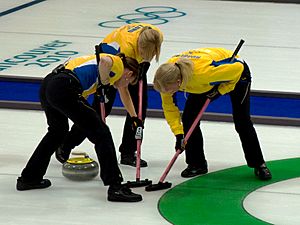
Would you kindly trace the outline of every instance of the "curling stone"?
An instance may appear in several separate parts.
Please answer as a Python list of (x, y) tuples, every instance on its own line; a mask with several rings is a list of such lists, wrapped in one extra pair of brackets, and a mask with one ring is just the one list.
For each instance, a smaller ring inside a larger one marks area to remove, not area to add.
[(68, 159), (63, 165), (62, 168), (62, 175), (69, 179), (79, 181), (83, 181), (90, 180), (97, 176), (99, 172), (99, 166), (97, 162), (92, 159), (85, 153), (80, 157), (76, 157)]

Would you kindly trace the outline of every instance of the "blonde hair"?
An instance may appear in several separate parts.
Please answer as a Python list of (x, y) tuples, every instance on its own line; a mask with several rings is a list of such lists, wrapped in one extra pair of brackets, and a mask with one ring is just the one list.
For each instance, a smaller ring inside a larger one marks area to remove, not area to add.
[[(138, 40), (138, 44), (139, 52), (141, 55), (143, 59), (151, 61), (151, 59), (155, 56), (156, 62), (157, 60), (158, 63), (161, 50), (161, 45), (163, 41), (163, 38), (160, 33), (156, 30), (148, 26), (144, 27), (143, 27), (140, 33)], [(141, 52), (139, 51), (142, 50)]]
[(191, 60), (184, 58), (180, 58), (177, 62), (173, 63), (165, 63), (160, 66), (159, 67), (156, 72), (154, 78), (153, 85), (154, 83), (154, 89), (161, 93), (163, 89), (165, 89), (168, 85), (176, 83), (180, 78), (182, 82), (180, 86), (184, 89), (191, 78), (193, 74), (193, 63)]

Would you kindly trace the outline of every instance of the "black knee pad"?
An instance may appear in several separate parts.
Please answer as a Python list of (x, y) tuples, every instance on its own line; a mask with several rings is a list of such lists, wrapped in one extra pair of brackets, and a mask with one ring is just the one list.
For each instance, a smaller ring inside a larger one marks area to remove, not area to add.
[(63, 141), (66, 136), (68, 132), (69, 127), (67, 126), (63, 127), (65, 126), (62, 126), (58, 128), (54, 128), (50, 127), (48, 128), (48, 132), (53, 136), (54, 136), (56, 140), (58, 140)]
[(253, 124), (252, 124), (251, 120), (247, 121), (244, 121), (236, 123), (235, 124), (235, 130), (239, 133), (245, 133), (249, 131), (249, 128), (253, 127)]
[(98, 127), (96, 130), (92, 130), (87, 134), (87, 138), (94, 144), (95, 144), (102, 141), (104, 139), (112, 139), (112, 136), (110, 131), (107, 125), (104, 124), (105, 126)]

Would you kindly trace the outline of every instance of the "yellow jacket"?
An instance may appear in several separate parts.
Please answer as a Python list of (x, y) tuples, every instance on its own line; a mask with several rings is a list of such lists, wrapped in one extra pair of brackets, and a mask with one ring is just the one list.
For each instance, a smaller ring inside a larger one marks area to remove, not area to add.
[[(83, 89), (82, 97), (86, 97), (96, 92), (98, 84), (98, 71), (96, 59), (96, 55), (90, 55), (88, 56), (84, 56), (73, 59), (68, 62), (65, 68), (70, 70), (74, 72), (79, 80)], [(113, 64), (109, 76), (109, 81), (110, 85), (112, 85), (121, 78), (124, 70), (124, 66), (122, 61), (120, 57), (118, 56), (102, 53), (101, 52), (100, 57), (107, 56), (111, 57)]]
[[(221, 48), (200, 48), (198, 49), (190, 50), (174, 56), (168, 60), (168, 63), (175, 63), (180, 58), (187, 58), (193, 62), (194, 66), (192, 78), (189, 81), (184, 88), (180, 86), (179, 90), (189, 93), (199, 94), (204, 93), (212, 89), (215, 85), (219, 85), (218, 91), (223, 95), (233, 90), (236, 84), (239, 80), (244, 68), (241, 60), (237, 59), (230, 63), (230, 58), (232, 54), (232, 51)], [(179, 110), (174, 102), (173, 95), (161, 93), (163, 111), (166, 119), (172, 131), (175, 135), (184, 133)]]
[(155, 30), (157, 30), (160, 34), (163, 39), (163, 35), (159, 28), (153, 25), (144, 23), (135, 23), (133, 24), (128, 24), (116, 29), (106, 36), (102, 41), (103, 46), (102, 47), (104, 52), (112, 54), (116, 54), (120, 52), (124, 53), (127, 56), (136, 59), (140, 64), (143, 60), (142, 57), (139, 55), (137, 46), (138, 38), (143, 27), (148, 26)]

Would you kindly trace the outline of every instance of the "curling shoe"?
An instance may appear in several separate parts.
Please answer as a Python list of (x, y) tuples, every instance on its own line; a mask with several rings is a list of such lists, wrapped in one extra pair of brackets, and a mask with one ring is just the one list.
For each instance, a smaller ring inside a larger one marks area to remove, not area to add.
[(46, 188), (50, 186), (51, 186), (51, 184), (50, 180), (46, 179), (43, 179), (39, 181), (25, 181), (22, 177), (18, 177), (16, 187), (17, 190), (20, 191), (35, 189), (41, 189)]
[(257, 178), (258, 176), (258, 179), (263, 180), (270, 180), (272, 177), (272, 175), (270, 171), (267, 167), (265, 163), (262, 164), (262, 165), (256, 168), (254, 168), (254, 173)]
[[(136, 167), (136, 159), (137, 159), (136, 155), (130, 156), (132, 155), (122, 155), (121, 153), (121, 157), (120, 164), (127, 165), (131, 166)], [(142, 159), (140, 159), (140, 167), (147, 167), (148, 165), (146, 161)]]
[(184, 178), (188, 178), (193, 177), (199, 175), (208, 173), (207, 164), (206, 162), (202, 167), (189, 165), (188, 166), (186, 169), (181, 172), (181, 176)]
[(63, 164), (64, 163), (69, 159), (69, 154), (71, 153), (66, 153), (62, 147), (60, 146), (55, 152), (55, 156), (58, 161)]
[(118, 184), (113, 184), (115, 185), (110, 185), (108, 191), (108, 195), (107, 199), (108, 201), (117, 202), (137, 202), (142, 201), (142, 196), (138, 194), (133, 193), (130, 188), (129, 189), (125, 183), (124, 185)]

